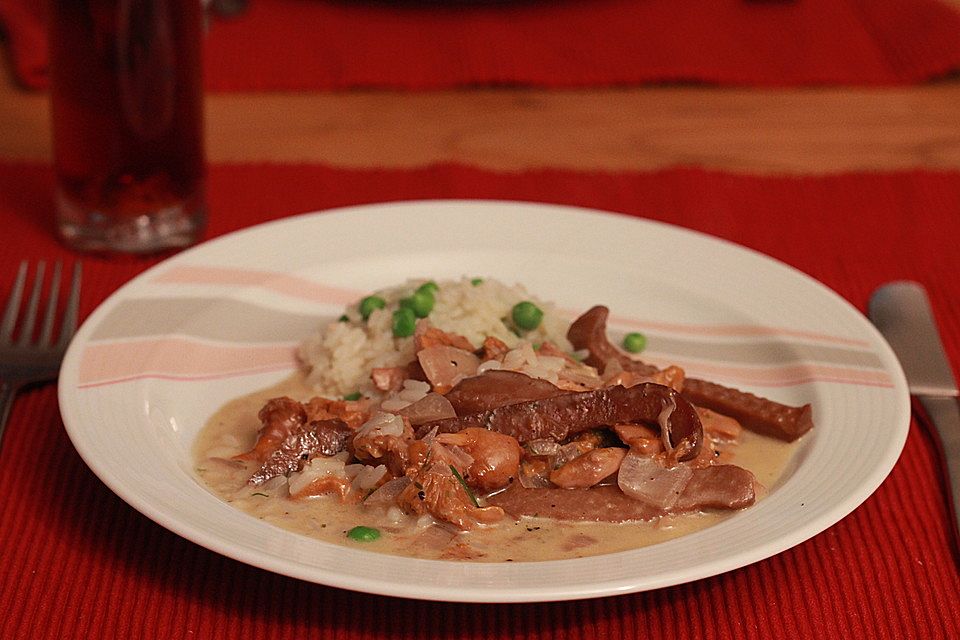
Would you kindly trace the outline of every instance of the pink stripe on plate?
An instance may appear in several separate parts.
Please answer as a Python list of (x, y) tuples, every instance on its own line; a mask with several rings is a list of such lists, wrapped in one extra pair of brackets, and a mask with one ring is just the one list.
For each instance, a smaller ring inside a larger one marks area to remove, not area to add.
[(806, 363), (801, 363), (771, 367), (746, 367), (707, 363), (667, 357), (649, 358), (651, 363), (661, 367), (673, 364), (684, 369), (688, 376), (709, 379), (720, 379), (758, 386), (771, 387), (782, 387), (799, 385), (814, 382), (828, 382), (868, 386), (893, 387), (892, 380), (886, 372)]
[[(236, 286), (255, 286), (291, 297), (315, 302), (344, 305), (356, 302), (364, 293), (354, 290), (329, 286), (310, 280), (278, 272), (236, 268), (214, 267), (198, 265), (184, 265), (171, 268), (156, 277), (153, 282), (168, 284), (206, 284)], [(869, 348), (870, 343), (864, 340), (792, 329), (754, 325), (705, 325), (670, 323), (645, 321), (623, 316), (611, 316), (609, 322), (640, 329), (690, 335), (732, 337), (776, 337), (808, 339), (828, 343)], [(564, 308), (561, 312), (572, 318), (577, 317), (581, 312)]]
[(682, 334), (704, 336), (737, 337), (770, 337), (799, 338), (841, 345), (861, 347), (869, 347), (871, 343), (865, 340), (833, 335), (784, 328), (755, 325), (704, 325), (671, 323), (644, 321), (622, 316), (610, 316), (610, 324), (617, 324), (650, 331), (658, 331)]
[(183, 338), (149, 339), (126, 342), (93, 344), (86, 347), (81, 356), (77, 386), (85, 387), (146, 377), (166, 377), (180, 379), (197, 379), (258, 373), (269, 370), (293, 369), (297, 366), (295, 347), (288, 345), (244, 346), (210, 345)]
[(291, 297), (317, 302), (346, 305), (355, 301), (362, 295), (356, 291), (323, 285), (317, 282), (277, 272), (233, 268), (211, 267), (196, 265), (186, 265), (172, 268), (157, 276), (153, 282), (168, 284), (206, 284), (236, 286), (255, 286)]
[(179, 375), (156, 373), (144, 373), (116, 379), (77, 385), (77, 389), (86, 389), (147, 379), (154, 379), (176, 381), (201, 381), (223, 379), (283, 371), (292, 371), (296, 365), (293, 363), (288, 364), (213, 374), (203, 375)]

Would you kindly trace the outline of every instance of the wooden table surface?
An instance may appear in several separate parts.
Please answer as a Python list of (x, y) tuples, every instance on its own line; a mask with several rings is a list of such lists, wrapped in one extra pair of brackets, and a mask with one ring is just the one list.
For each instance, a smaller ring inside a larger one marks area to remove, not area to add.
[[(751, 173), (827, 173), (856, 170), (890, 170), (914, 168), (960, 169), (960, 78), (903, 88), (826, 88), (775, 90), (674, 86), (566, 91), (527, 89), (477, 89), (407, 93), (387, 91), (320, 93), (214, 94), (206, 97), (208, 152), (210, 162), (320, 162), (339, 167), (414, 167), (437, 162), (454, 162), (507, 171), (544, 167), (608, 170), (647, 170), (680, 164)], [(46, 95), (17, 88), (5, 63), (0, 78), (0, 160), (48, 161), (50, 156), (49, 114)]]

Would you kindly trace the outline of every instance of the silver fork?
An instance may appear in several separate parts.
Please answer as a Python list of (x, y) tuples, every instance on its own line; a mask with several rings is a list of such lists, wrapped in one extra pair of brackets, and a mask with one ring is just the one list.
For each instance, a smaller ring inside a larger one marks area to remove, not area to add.
[(40, 303), (46, 265), (42, 261), (38, 263), (30, 293), (22, 317), (19, 312), (28, 274), (28, 261), (22, 261), (0, 324), (0, 444), (13, 400), (18, 391), (26, 385), (56, 380), (64, 353), (77, 327), (81, 273), (81, 263), (76, 263), (73, 269), (70, 288), (60, 324), (59, 336), (53, 341), (56, 320), (62, 268), (60, 261), (54, 265), (41, 327), (35, 339), (37, 316)]

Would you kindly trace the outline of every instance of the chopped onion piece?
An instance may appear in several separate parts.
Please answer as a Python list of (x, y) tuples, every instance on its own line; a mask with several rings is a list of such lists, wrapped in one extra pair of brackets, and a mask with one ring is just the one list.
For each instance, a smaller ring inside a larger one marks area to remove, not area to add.
[(557, 468), (578, 457), (583, 454), (583, 453), (578, 442), (571, 442), (560, 447), (554, 461), (554, 467)]
[(443, 396), (439, 394), (430, 392), (419, 400), (407, 406), (400, 410), (400, 415), (407, 417), (413, 426), (417, 426), (425, 423), (443, 419), (456, 417), (456, 413), (452, 404)]
[(671, 398), (669, 404), (661, 410), (658, 416), (657, 421), (660, 427), (661, 440), (663, 444), (665, 451), (669, 452), (674, 449), (670, 441), (670, 417), (676, 408), (676, 402)]
[(496, 360), (488, 360), (483, 362), (478, 366), (477, 373), (479, 375), (491, 370), (500, 370), (502, 366), (500, 361)]
[(386, 514), (386, 518), (393, 524), (397, 525), (404, 521), (407, 517), (400, 508), (394, 505), (388, 508)]
[(526, 489), (547, 488), (551, 486), (548, 476), (543, 473), (538, 473), (538, 470), (532, 465), (524, 463), (520, 465), (518, 472), (518, 478), (521, 485)]
[(404, 425), (402, 416), (382, 411), (378, 411), (356, 431), (358, 436), (368, 436), (372, 437), (386, 435), (400, 436), (403, 432)]
[(435, 439), (438, 432), (439, 426), (434, 426), (421, 440), (426, 444), (432, 444)]
[(526, 443), (526, 448), (531, 455), (538, 456), (549, 456), (559, 454), (561, 447), (556, 441), (547, 439), (538, 439)]
[(445, 446), (446, 451), (451, 459), (451, 464), (459, 470), (467, 470), (474, 464), (474, 458), (468, 454), (465, 450), (458, 446), (455, 445)]
[(392, 504), (396, 498), (411, 482), (410, 478), (404, 477), (395, 478), (383, 484), (372, 493), (364, 500), (364, 504), (373, 506), (377, 505)]
[(693, 475), (693, 471), (689, 466), (681, 464), (670, 468), (664, 467), (652, 457), (629, 452), (621, 464), (618, 476), (618, 484), (623, 492), (630, 497), (665, 511), (670, 509), (676, 502)]
[(451, 388), (464, 378), (475, 375), (480, 362), (479, 358), (471, 352), (448, 346), (435, 346), (420, 350), (417, 354), (418, 360), (426, 376), (435, 388)]
[(380, 409), (387, 412), (393, 413), (397, 413), (411, 405), (410, 401), (405, 400), (398, 396), (394, 396), (386, 399), (380, 404)]
[(507, 352), (503, 358), (502, 369), (521, 370), (526, 364), (536, 365), (538, 360), (537, 355), (529, 342), (522, 342), (515, 348)]
[(540, 355), (538, 358), (538, 365), (544, 369), (559, 372), (565, 366), (565, 361), (563, 358), (555, 356), (548, 356)]
[(352, 489), (359, 491), (364, 492), (375, 487), (378, 482), (383, 478), (387, 471), (386, 466), (382, 465), (375, 466), (359, 464), (352, 464), (344, 467), (345, 475), (352, 480)]
[(581, 362), (589, 357), (590, 353), (589, 349), (584, 348), (571, 352), (571, 356), (576, 360)]
[(431, 389), (430, 385), (425, 382), (412, 379), (406, 379), (403, 383), (403, 388), (399, 393), (398, 397), (411, 403), (415, 402), (421, 399), (429, 393)]
[(306, 463), (301, 472), (291, 474), (289, 481), (290, 494), (295, 497), (308, 488), (311, 483), (324, 477), (333, 476), (346, 478), (344, 461), (342, 457), (332, 457), (318, 456)]

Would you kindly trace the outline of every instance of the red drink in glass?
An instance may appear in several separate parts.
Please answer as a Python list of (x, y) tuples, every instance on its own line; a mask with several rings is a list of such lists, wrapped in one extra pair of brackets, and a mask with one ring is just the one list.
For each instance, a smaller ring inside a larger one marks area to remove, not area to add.
[(202, 231), (205, 219), (202, 82), (201, 77), (202, 12), (200, 0), (50, 0), (49, 22), (54, 159), (57, 182), (57, 224), (62, 237), (69, 244), (79, 249), (148, 252), (192, 243)]

